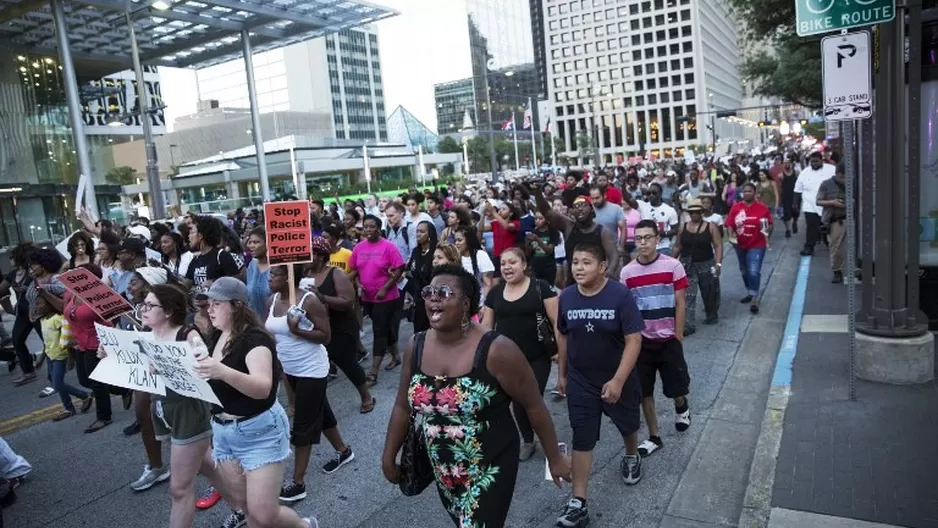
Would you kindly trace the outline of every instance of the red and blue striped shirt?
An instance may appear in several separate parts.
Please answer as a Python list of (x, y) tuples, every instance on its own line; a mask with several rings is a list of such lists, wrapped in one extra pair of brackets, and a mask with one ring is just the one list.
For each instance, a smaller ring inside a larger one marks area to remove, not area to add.
[(634, 260), (624, 267), (620, 275), (621, 282), (632, 292), (645, 323), (642, 338), (654, 341), (665, 341), (675, 337), (675, 329), (676, 307), (675, 292), (687, 289), (689, 284), (684, 268), (678, 259), (659, 253), (655, 260), (646, 264)]

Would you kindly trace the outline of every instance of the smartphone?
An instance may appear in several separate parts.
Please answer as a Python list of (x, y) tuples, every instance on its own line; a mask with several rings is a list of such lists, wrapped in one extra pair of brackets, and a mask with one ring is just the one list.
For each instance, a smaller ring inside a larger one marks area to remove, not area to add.
[[(550, 472), (549, 461), (545, 459), (545, 480), (549, 481), (553, 481), (552, 473)], [(566, 443), (561, 442), (557, 444), (560, 452), (561, 456), (568, 456), (568, 448)]]

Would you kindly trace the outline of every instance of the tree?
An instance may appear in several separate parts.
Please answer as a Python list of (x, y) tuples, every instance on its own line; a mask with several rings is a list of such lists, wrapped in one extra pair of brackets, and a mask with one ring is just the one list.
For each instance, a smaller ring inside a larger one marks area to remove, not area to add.
[(581, 158), (587, 160), (587, 163), (591, 163), (595, 152), (593, 138), (585, 131), (578, 131), (576, 135), (576, 143), (578, 155)]
[(797, 36), (795, 26), (795, 2), (788, 0), (730, 0), (747, 40), (766, 45), (749, 47), (754, 50), (744, 56), (741, 71), (743, 77), (755, 85), (754, 93), (767, 97), (775, 97), (811, 108), (819, 107), (822, 101), (820, 43), (820, 37), (804, 38)]
[(137, 183), (136, 169), (128, 166), (121, 166), (110, 169), (105, 176), (105, 180), (109, 183), (123, 186), (126, 185), (132, 185)]
[(437, 146), (438, 151), (442, 154), (453, 153), (461, 153), (462, 149), (461, 145), (450, 136), (444, 136), (439, 142)]

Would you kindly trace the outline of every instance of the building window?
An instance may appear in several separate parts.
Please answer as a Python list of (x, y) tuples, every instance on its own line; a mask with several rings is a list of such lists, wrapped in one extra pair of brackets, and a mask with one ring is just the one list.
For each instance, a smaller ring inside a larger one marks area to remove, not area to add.
[(685, 84), (693, 84), (694, 82), (694, 74), (692, 73), (686, 73), (684, 77), (684, 80)]
[(686, 97), (686, 99), (691, 100), (695, 99), (695, 90), (693, 89), (688, 89), (685, 91)]
[(683, 60), (684, 67), (688, 69), (693, 68), (693, 58), (688, 57)]
[(682, 100), (682, 92), (678, 91), (673, 91), (675, 92), (672, 92), (673, 99), (676, 103)]
[(693, 51), (693, 47), (692, 42), (685, 42), (681, 45), (684, 53), (689, 53)]

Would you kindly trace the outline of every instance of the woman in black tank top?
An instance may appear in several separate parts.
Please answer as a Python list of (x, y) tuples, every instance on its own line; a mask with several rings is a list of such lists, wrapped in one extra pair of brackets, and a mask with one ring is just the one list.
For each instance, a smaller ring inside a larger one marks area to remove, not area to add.
[(355, 356), (358, 349), (359, 329), (358, 320), (354, 310), (355, 291), (347, 275), (343, 271), (328, 264), (331, 253), (331, 246), (324, 238), (315, 237), (312, 244), (313, 252), (313, 259), (307, 270), (306, 276), (315, 280), (313, 290), (321, 302), (327, 307), (331, 330), (331, 340), (326, 347), (330, 361), (343, 372), (358, 391), (361, 399), (360, 413), (364, 414), (373, 411), (376, 402), (367, 387), (365, 373)]
[(717, 324), (720, 299), (719, 279), (723, 256), (722, 249), (722, 239), (718, 226), (703, 220), (703, 206), (699, 199), (692, 199), (685, 210), (690, 214), (691, 221), (680, 226), (672, 252), (674, 257), (679, 259), (684, 267), (688, 278), (689, 284), (686, 294), (685, 336), (695, 332), (695, 312), (698, 287), (703, 298), (706, 315), (705, 324)]

